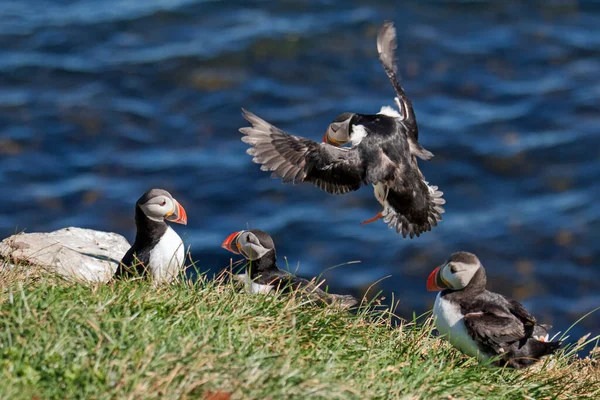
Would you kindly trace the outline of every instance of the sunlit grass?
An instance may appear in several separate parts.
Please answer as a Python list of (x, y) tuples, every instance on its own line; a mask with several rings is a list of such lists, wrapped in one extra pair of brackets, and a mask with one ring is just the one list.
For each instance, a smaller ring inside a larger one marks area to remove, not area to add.
[[(483, 367), (455, 350), (444, 341), (431, 335), (431, 321), (425, 317), (396, 326), (390, 310), (373, 312), (373, 307), (350, 313), (308, 302), (298, 296), (248, 295), (231, 283), (203, 280), (195, 284), (185, 282), (157, 287), (146, 281), (126, 281), (88, 286), (17, 268), (0, 274), (0, 398), (202, 398), (207, 391), (231, 392), (233, 398), (278, 399), (343, 399), (396, 398), (400, 399), (497, 398), (515, 399), (534, 398), (600, 398), (600, 368), (597, 354), (585, 359), (575, 358), (575, 344), (532, 369), (521, 371)], [(598, 339), (587, 338), (581, 345)]]

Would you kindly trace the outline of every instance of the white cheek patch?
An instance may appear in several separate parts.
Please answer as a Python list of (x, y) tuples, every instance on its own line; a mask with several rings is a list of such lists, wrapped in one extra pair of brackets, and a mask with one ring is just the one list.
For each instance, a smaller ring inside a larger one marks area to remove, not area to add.
[(441, 275), (443, 279), (443, 281), (449, 285), (451, 289), (458, 290), (463, 288), (465, 286), (462, 286), (456, 275), (451, 273), (450, 268), (449, 266), (445, 266), (441, 271)]
[(456, 267), (457, 272), (453, 274), (451, 273), (450, 266), (446, 266), (442, 271), (442, 276), (446, 282), (450, 284), (454, 290), (458, 290), (462, 289), (468, 285), (473, 277), (479, 266), (468, 264), (453, 262), (452, 264)]
[(173, 206), (170, 201), (166, 201), (168, 202), (163, 206), (157, 203), (146, 204), (140, 205), (141, 208), (146, 216), (150, 219), (157, 222), (162, 222), (167, 211), (173, 208)]
[(352, 133), (351, 137), (352, 145), (356, 146), (361, 143), (362, 140), (367, 136), (367, 132), (363, 125), (353, 125), (352, 128)]
[(157, 204), (143, 204), (145, 205), (140, 205), (140, 209), (141, 208), (148, 219), (158, 222), (160, 222), (164, 221), (164, 218), (162, 213), (161, 212), (161, 207)]
[(378, 114), (380, 114), (395, 118), (402, 118), (402, 117), (398, 111), (389, 106), (383, 106), (379, 112)]
[(256, 260), (261, 258), (271, 250), (248, 242), (244, 243), (246, 244), (242, 244), (242, 251), (247, 258), (251, 260)]

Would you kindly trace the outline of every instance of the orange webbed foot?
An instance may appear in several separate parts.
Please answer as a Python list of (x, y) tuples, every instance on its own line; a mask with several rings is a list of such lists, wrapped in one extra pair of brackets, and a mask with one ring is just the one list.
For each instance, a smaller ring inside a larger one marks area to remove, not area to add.
[(362, 224), (359, 225), (364, 225), (372, 223), (378, 220), (379, 219), (383, 218), (382, 213), (383, 212), (379, 212), (377, 215), (372, 218), (366, 220), (360, 223)]

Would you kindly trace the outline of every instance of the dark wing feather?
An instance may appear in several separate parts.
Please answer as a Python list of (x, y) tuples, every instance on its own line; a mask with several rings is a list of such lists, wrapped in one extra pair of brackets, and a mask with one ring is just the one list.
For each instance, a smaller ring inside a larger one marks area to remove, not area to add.
[(412, 103), (404, 91), (399, 82), (397, 76), (397, 68), (395, 56), (396, 42), (396, 31), (392, 22), (387, 21), (382, 27), (379, 32), (377, 39), (377, 46), (380, 60), (386, 73), (388, 76), (392, 85), (398, 96), (397, 102), (403, 117), (402, 125), (406, 128), (408, 141), (410, 145), (410, 150), (413, 155), (427, 161), (432, 158), (434, 154), (422, 147), (418, 140), (419, 132), (415, 114), (413, 108)]
[(468, 333), (475, 341), (492, 350), (497, 354), (503, 353), (510, 344), (518, 341), (526, 337), (526, 333), (524, 325), (515, 315), (499, 306), (491, 304), (485, 305), (478, 310), (465, 313), (464, 322)]
[(299, 277), (283, 270), (277, 269), (277, 271), (269, 272), (269, 275), (258, 277), (258, 283), (266, 285), (272, 285), (279, 289), (285, 289), (299, 291), (313, 300), (318, 301), (322, 301), (328, 304), (335, 305), (344, 308), (352, 307), (358, 303), (357, 299), (350, 295), (340, 295), (327, 293), (320, 288), (325, 281), (318, 282)]
[(310, 281), (304, 278), (302, 278), (283, 270), (278, 269), (274, 271), (270, 271), (264, 275), (258, 276), (258, 283), (266, 285), (273, 285), (282, 288), (286, 287), (293, 290), (303, 290), (319, 294), (324, 293), (315, 283), (315, 281)]
[[(380, 30), (377, 37), (377, 46), (380, 60), (387, 75), (401, 102), (401, 109), (404, 119), (409, 122), (415, 122), (416, 120), (412, 104), (410, 100), (405, 93), (398, 80), (397, 75), (397, 67), (395, 57), (395, 50), (397, 46), (396, 41), (396, 31), (392, 22), (386, 21)], [(418, 138), (418, 131), (417, 133), (417, 140)]]
[(506, 298), (509, 304), (509, 309), (511, 313), (519, 319), (522, 323), (524, 327), (525, 331), (525, 337), (531, 337), (534, 333), (534, 329), (537, 323), (536, 318), (529, 313), (518, 301), (512, 299)]
[(311, 182), (321, 189), (331, 194), (340, 194), (356, 190), (366, 183), (364, 168), (357, 150), (353, 149), (339, 148), (323, 143), (319, 143), (300, 137), (290, 135), (253, 114), (243, 109), (243, 117), (250, 122), (253, 126), (241, 128), (240, 132), (245, 135), (241, 140), (253, 147), (247, 150), (248, 154), (254, 156), (253, 161), (261, 165), (261, 170), (272, 171), (272, 177), (282, 179), (284, 183)]
[(423, 232), (430, 231), (433, 226), (437, 226), (438, 222), (442, 220), (442, 215), (445, 211), (442, 206), (446, 203), (443, 197), (443, 192), (439, 191), (437, 186), (429, 186), (418, 169), (410, 171), (416, 176), (410, 177), (404, 176), (395, 178), (390, 184), (387, 199), (388, 206), (384, 207), (382, 215), (384, 220), (390, 228), (395, 229), (398, 233), (402, 233), (403, 237), (410, 236), (410, 238), (417, 237)]
[(136, 252), (136, 247), (132, 246), (127, 252), (121, 260), (113, 277), (115, 279), (121, 279), (144, 276), (147, 272), (145, 265), (149, 261), (143, 261), (144, 259), (149, 260), (149, 254), (141, 254), (138, 252)]

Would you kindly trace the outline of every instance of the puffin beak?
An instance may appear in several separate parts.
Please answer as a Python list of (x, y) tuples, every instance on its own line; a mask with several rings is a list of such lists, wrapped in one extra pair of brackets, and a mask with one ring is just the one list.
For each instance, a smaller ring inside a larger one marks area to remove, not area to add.
[(334, 146), (338, 147), (346, 143), (342, 142), (341, 142), (328, 136), (328, 135), (326, 132), (323, 138), (323, 143), (329, 144)]
[(444, 283), (441, 278), (440, 273), (440, 268), (442, 267), (436, 267), (429, 276), (427, 282), (427, 290), (430, 291), (439, 291), (448, 288), (448, 286), (444, 284)]
[(223, 242), (221, 246), (223, 248), (235, 254), (240, 254), (239, 248), (238, 244), (236, 240), (244, 231), (243, 230), (241, 231), (235, 232), (229, 235)]
[(165, 219), (171, 222), (173, 222), (185, 225), (187, 224), (187, 215), (185, 210), (174, 198), (173, 200), (174, 204), (174, 208), (173, 209), (170, 213), (165, 216)]

